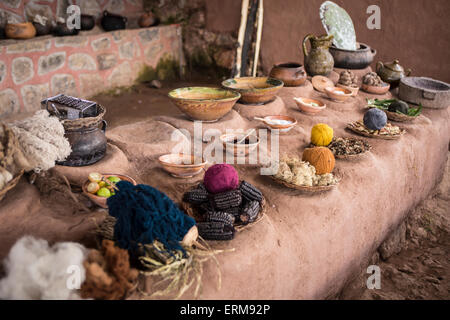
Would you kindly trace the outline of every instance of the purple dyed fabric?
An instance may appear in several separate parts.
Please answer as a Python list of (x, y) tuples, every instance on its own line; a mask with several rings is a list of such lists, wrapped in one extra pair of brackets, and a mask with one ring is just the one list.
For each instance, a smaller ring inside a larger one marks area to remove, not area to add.
[(238, 174), (236, 170), (233, 166), (226, 164), (215, 164), (208, 169), (205, 173), (204, 178), (204, 184), (207, 190), (211, 193), (219, 193), (228, 191), (236, 189), (239, 185), (239, 178)]

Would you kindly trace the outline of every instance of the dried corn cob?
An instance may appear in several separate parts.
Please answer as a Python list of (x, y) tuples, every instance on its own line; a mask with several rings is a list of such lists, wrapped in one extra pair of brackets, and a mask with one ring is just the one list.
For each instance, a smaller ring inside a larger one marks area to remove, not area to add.
[(187, 192), (183, 195), (183, 201), (194, 204), (201, 204), (207, 201), (208, 201), (208, 193), (203, 184), (199, 184), (196, 188)]
[(215, 194), (213, 199), (215, 207), (218, 209), (225, 209), (233, 207), (237, 207), (242, 203), (242, 199), (241, 192), (238, 190), (233, 190), (231, 191)]
[(219, 233), (206, 233), (200, 234), (201, 237), (206, 240), (210, 240), (223, 241), (232, 240), (234, 237), (234, 232), (230, 231), (229, 232)]
[(233, 225), (220, 222), (201, 222), (197, 224), (199, 235), (203, 238), (207, 240), (231, 240), (234, 236), (234, 231)]
[(257, 201), (262, 201), (262, 194), (256, 187), (249, 183), (245, 181), (242, 181), (240, 185), (239, 190), (241, 191), (242, 197), (250, 201), (256, 200)]
[(228, 208), (224, 210), (226, 213), (230, 214), (234, 217), (239, 217), (240, 214), (242, 210), (242, 203), (241, 206)]
[(252, 201), (247, 203), (244, 207), (240, 216), (240, 220), (245, 224), (247, 224), (253, 222), (256, 218), (257, 217), (260, 210), (260, 203), (257, 201)]
[(208, 214), (208, 221), (213, 222), (219, 222), (231, 225), (233, 225), (235, 219), (234, 216), (229, 213), (220, 211), (213, 211)]

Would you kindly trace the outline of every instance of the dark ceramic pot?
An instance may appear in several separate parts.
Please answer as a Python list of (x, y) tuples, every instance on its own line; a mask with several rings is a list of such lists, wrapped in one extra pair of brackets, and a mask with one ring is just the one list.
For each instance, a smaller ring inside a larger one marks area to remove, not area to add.
[(6, 39), (5, 29), (2, 27), (0, 27), (0, 39)]
[(105, 134), (107, 124), (105, 120), (101, 120), (103, 124), (101, 130), (98, 126), (83, 127), (82, 129), (74, 130), (65, 129), (65, 136), (68, 140), (72, 149), (71, 154), (67, 157), (65, 161), (58, 162), (59, 165), (70, 166), (85, 166), (93, 164), (102, 159), (106, 155), (107, 141)]
[(383, 81), (388, 83), (391, 85), (391, 89), (399, 86), (400, 80), (404, 77), (410, 76), (411, 72), (411, 68), (406, 70), (399, 64), (399, 60), (396, 59), (392, 62), (386, 63), (380, 62), (382, 61), (377, 62), (376, 67), (376, 71), (377, 73)]
[(53, 34), (56, 36), (68, 36), (77, 35), (79, 32), (79, 30), (75, 28), (71, 29), (68, 28), (66, 23), (57, 23), (57, 24), (53, 29)]
[(95, 20), (94, 16), (90, 15), (82, 14), (80, 18), (80, 22), (81, 30), (86, 31), (91, 30), (94, 28), (95, 24)]
[(277, 79), (283, 81), (285, 86), (289, 87), (300, 86), (306, 82), (307, 76), (303, 66), (297, 63), (284, 63), (275, 65), (274, 65), (269, 74), (269, 77)]
[(6, 24), (5, 29), (5, 31), (7, 38), (14, 39), (28, 39), (33, 38), (36, 34), (36, 30), (33, 25), (32, 23), (28, 22), (24, 23), (10, 24)]
[(35, 27), (36, 31), (36, 36), (42, 36), (50, 34), (52, 30), (52, 27), (50, 23), (48, 23), (44, 25), (41, 24), (36, 22), (33, 22), (33, 26)]
[(371, 48), (367, 45), (359, 42), (359, 49), (355, 50), (348, 50), (336, 48), (333, 44), (329, 50), (334, 60), (334, 67), (338, 68), (351, 69), (363, 69), (367, 67), (372, 63), (377, 51)]
[(101, 24), (104, 30), (107, 31), (112, 31), (116, 30), (125, 29), (126, 27), (127, 18), (119, 15), (109, 13), (106, 9), (103, 13), (103, 18), (102, 16)]

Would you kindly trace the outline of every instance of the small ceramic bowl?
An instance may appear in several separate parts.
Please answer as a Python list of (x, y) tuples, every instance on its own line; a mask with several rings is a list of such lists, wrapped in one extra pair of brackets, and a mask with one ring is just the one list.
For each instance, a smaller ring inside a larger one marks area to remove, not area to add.
[(225, 151), (232, 154), (236, 157), (245, 157), (249, 155), (249, 153), (254, 151), (260, 143), (260, 139), (255, 135), (251, 135), (247, 138), (254, 143), (250, 143), (246, 144), (245, 143), (237, 144), (233, 141), (242, 139), (246, 135), (243, 133), (241, 134), (225, 134), (220, 136), (220, 140), (222, 143)]
[(232, 108), (241, 95), (237, 92), (220, 88), (202, 87), (186, 87), (176, 89), (169, 92), (168, 96), (177, 107), (191, 119), (207, 122), (215, 122), (227, 114)]
[(264, 104), (270, 102), (274, 100), (277, 93), (284, 85), (283, 81), (276, 79), (268, 77), (243, 77), (239, 78), (234, 78), (226, 80), (222, 82), (222, 86), (227, 89), (239, 92), (241, 96), (239, 102), (246, 104)]
[(283, 133), (290, 131), (297, 123), (296, 119), (292, 117), (281, 115), (275, 115), (273, 116), (267, 116), (265, 117), (261, 120), (269, 129), (274, 130), (278, 130)]
[(167, 154), (159, 157), (158, 161), (162, 165), (163, 169), (169, 173), (174, 177), (179, 178), (190, 178), (201, 173), (207, 163), (207, 162), (192, 155), (182, 154)]
[[(315, 114), (320, 112), (326, 108), (326, 104), (321, 101), (313, 99), (301, 97), (294, 97), (294, 100), (302, 112), (309, 114)], [(314, 106), (310, 104), (312, 103), (316, 104), (319, 106)]]
[(351, 91), (353, 97), (357, 96), (357, 95), (359, 91), (359, 87), (354, 87), (343, 85), (339, 83), (336, 86), (340, 88), (342, 88), (347, 89)]
[(390, 88), (390, 84), (386, 83), (385, 82), (383, 86), (374, 86), (368, 85), (363, 83), (361, 87), (363, 91), (367, 92), (368, 93), (381, 95), (386, 93), (388, 92)]
[(334, 87), (334, 85), (333, 81), (326, 77), (324, 76), (319, 75), (312, 77), (311, 82), (314, 88), (315, 89), (320, 92), (325, 92), (325, 88), (328, 87)]
[(328, 87), (324, 89), (326, 93), (329, 98), (338, 102), (344, 102), (349, 98), (352, 96), (352, 92), (350, 90), (342, 88), (336, 87)]
[[(87, 190), (87, 186), (88, 186), (90, 182), (88, 179), (87, 181), (83, 183), (82, 188), (83, 193), (93, 202), (99, 206), (103, 208), (108, 208), (107, 203), (107, 198), (101, 197), (94, 194), (89, 193)], [(121, 179), (122, 180), (131, 182), (133, 185), (137, 185), (136, 181), (132, 178), (126, 175), (118, 174), (102, 174), (103, 176), (107, 178), (111, 176), (115, 176)]]

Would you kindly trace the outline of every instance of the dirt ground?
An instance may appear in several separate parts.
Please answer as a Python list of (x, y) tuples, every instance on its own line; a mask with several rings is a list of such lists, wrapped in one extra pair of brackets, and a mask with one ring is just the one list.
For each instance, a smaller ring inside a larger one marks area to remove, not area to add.
[(381, 289), (367, 289), (366, 282), (369, 275), (363, 270), (362, 274), (348, 285), (341, 293), (340, 299), (360, 299), (369, 300), (392, 299), (450, 299), (450, 153), (449, 155), (443, 180), (432, 194), (412, 211), (406, 221), (406, 241), (400, 244), (400, 253), (393, 255), (384, 262), (376, 253), (372, 262), (379, 266), (381, 271)]

